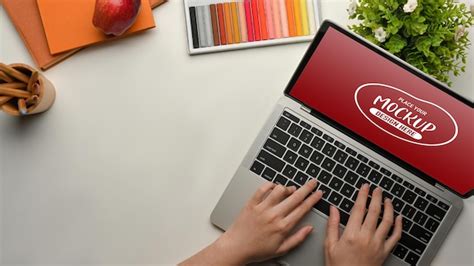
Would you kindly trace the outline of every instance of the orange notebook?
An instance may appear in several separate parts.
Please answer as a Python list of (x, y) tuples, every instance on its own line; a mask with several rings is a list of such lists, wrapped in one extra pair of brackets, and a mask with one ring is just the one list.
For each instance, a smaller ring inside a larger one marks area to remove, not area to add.
[(46, 35), (51, 54), (56, 54), (87, 46), (104, 41), (118, 38), (155, 27), (155, 24), (149, 0), (142, 0), (142, 5), (136, 20), (132, 27), (120, 37), (111, 37), (107, 36), (92, 24), (95, 5), (95, 0), (37, 0), (38, 6)]
[[(73, 50), (55, 55), (50, 54), (45, 34), (43, 28), (40, 15), (37, 6), (36, 0), (1, 0), (0, 3), (2, 4), (20, 36), (23, 40), (36, 65), (43, 70), (46, 70), (51, 67), (60, 62), (79, 50), (80, 49)], [(151, 7), (156, 7), (167, 1), (165, 0), (150, 0)]]

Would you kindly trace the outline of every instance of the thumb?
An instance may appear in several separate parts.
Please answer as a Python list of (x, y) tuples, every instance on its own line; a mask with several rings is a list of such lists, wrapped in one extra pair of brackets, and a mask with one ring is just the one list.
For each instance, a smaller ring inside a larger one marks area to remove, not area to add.
[(329, 247), (335, 244), (339, 239), (339, 227), (340, 215), (338, 209), (331, 205), (330, 208), (330, 215), (328, 219), (327, 225), (326, 236), (326, 247)]

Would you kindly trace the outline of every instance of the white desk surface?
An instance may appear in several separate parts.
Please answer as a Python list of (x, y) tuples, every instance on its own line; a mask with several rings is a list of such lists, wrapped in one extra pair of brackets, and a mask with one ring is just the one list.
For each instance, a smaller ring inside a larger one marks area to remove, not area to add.
[[(25, 119), (12, 118), (0, 113), (0, 191), (1, 210), (0, 261), (4, 264), (86, 264), (90, 265), (113, 264), (173, 264), (189, 256), (219, 236), (221, 232), (210, 224), (208, 216), (279, 97), (307, 47), (307, 43), (203, 55), (190, 57), (187, 52), (182, 0), (172, 0), (154, 11), (158, 28), (131, 38), (86, 49), (45, 73), (57, 88), (57, 100), (52, 110), (42, 115)], [(465, 209), (433, 262), (437, 265), (472, 264), (474, 260), (473, 249), (474, 199), (466, 200)], [(4, 63), (23, 62), (32, 64), (31, 58), (2, 8), (0, 8), (0, 58)], [(334, 1), (326, 0), (323, 4), (323, 15), (345, 24), (345, 0)], [(455, 83), (464, 94), (473, 99), (473, 85), (474, 54), (471, 51), (469, 72)]]

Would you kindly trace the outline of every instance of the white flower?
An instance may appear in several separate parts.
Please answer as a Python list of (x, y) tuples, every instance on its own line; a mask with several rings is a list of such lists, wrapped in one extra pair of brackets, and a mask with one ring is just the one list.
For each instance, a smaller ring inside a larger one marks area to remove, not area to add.
[(350, 0), (348, 10), (347, 10), (349, 14), (349, 16), (351, 16), (355, 14), (358, 4), (358, 0)]
[(374, 32), (375, 34), (375, 37), (378, 41), (382, 43), (386, 41), (387, 35), (387, 34), (382, 27), (377, 28)]
[(459, 25), (456, 30), (455, 33), (455, 34), (454, 38), (456, 42), (458, 41), (466, 34), (466, 30), (464, 26), (463, 25)]
[(406, 13), (410, 13), (412, 12), (417, 8), (418, 4), (417, 0), (408, 0), (406, 4), (403, 7), (404, 12)]

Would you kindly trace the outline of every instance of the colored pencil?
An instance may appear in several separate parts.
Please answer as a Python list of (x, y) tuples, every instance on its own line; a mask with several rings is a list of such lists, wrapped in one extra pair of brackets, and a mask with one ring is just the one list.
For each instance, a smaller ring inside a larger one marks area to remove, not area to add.
[(279, 2), (279, 6), (281, 22), (281, 32), (283, 37), (289, 37), (288, 23), (288, 19), (286, 7), (285, 0), (278, 0)]
[(250, 42), (256, 41), (255, 40), (254, 28), (251, 10), (251, 0), (244, 0), (245, 10), (247, 26), (248, 40)]
[(302, 36), (303, 34), (301, 13), (301, 9), (300, 0), (294, 0), (294, 11), (295, 19), (296, 35), (298, 36)]
[(228, 44), (232, 44), (234, 43), (232, 27), (232, 23), (231, 7), (230, 3), (224, 3), (225, 19), (225, 20), (227, 39)]
[(239, 17), (237, 8), (237, 4), (236, 2), (232, 2), (231, 4), (231, 8), (233, 25), (233, 30), (235, 43), (240, 43), (241, 41), (240, 31), (239, 26)]
[(207, 47), (211, 47), (214, 46), (213, 37), (212, 23), (211, 19), (210, 10), (208, 6), (202, 6), (204, 11), (204, 22), (205, 26), (206, 38)]
[(195, 7), (191, 7), (189, 8), (190, 14), (190, 19), (192, 35), (193, 48), (199, 48), (199, 40), (197, 23), (196, 18), (196, 9)]
[(256, 41), (260, 41), (261, 39), (261, 29), (259, 19), (258, 4), (258, 0), (251, 0), (251, 4), (252, 18), (254, 27), (255, 39)]
[(25, 83), (28, 83), (29, 79), (29, 77), (21, 72), (13, 68), (2, 63), (0, 63), (0, 70), (11, 77), (15, 78), (16, 79)]
[(25, 99), (18, 99), (17, 105), (18, 103), (18, 109), (20, 113), (20, 114), (25, 115), (27, 114), (27, 108), (26, 104)]
[(7, 96), (15, 97), (20, 98), (27, 98), (31, 96), (32, 95), (31, 93), (24, 90), (16, 89), (5, 87), (0, 87), (0, 95)]
[(261, 30), (261, 38), (262, 40), (266, 40), (269, 39), (268, 35), (267, 22), (265, 10), (265, 0), (255, 0), (259, 2), (258, 3), (259, 21)]
[(282, 37), (281, 20), (280, 12), (279, 7), (279, 1), (277, 0), (272, 0), (272, 7), (274, 24), (274, 28), (275, 38), (277, 38), (277, 39)]
[(225, 23), (225, 17), (224, 6), (222, 3), (218, 3), (217, 6), (218, 17), (219, 23), (219, 28), (220, 42), (222, 45), (226, 45), (227, 43), (227, 37)]
[(205, 28), (204, 17), (204, 6), (197, 6), (196, 9), (196, 16), (199, 40), (199, 47), (207, 47), (207, 39), (206, 41), (207, 36)]
[(294, 11), (294, 4), (293, 0), (285, 0), (286, 8), (287, 9), (288, 23), (289, 36), (292, 37), (296, 36), (295, 16)]
[(274, 23), (273, 18), (273, 14), (271, 1), (274, 1), (272, 0), (265, 0), (265, 13), (267, 21), (267, 25), (268, 37), (270, 39), (274, 39), (275, 37)]
[(309, 35), (309, 30), (308, 17), (307, 4), (306, 0), (301, 0), (301, 5), (300, 3), (301, 9), (301, 15), (302, 25), (303, 35)]
[(313, 35), (316, 33), (316, 21), (314, 5), (314, 1), (312, 0), (307, 0), (308, 21), (309, 23), (309, 32), (312, 36)]
[(219, 35), (219, 31), (217, 13), (217, 8), (215, 4), (211, 4), (209, 7), (210, 9), (210, 13), (212, 22), (212, 26), (213, 38), (214, 46), (216, 46), (220, 45)]
[(240, 31), (241, 35), (242, 42), (248, 42), (247, 21), (246, 23), (245, 9), (243, 0), (239, 0), (238, 4), (239, 18)]

